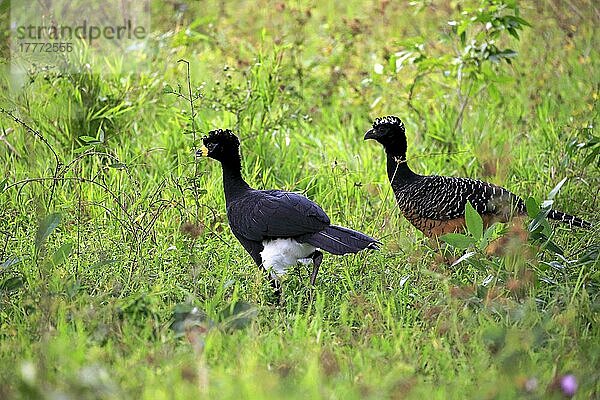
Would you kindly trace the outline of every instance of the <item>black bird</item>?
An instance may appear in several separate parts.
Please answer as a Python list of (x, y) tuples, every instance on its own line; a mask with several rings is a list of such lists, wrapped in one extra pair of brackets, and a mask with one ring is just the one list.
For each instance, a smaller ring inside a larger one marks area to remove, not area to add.
[(228, 221), (233, 233), (258, 266), (265, 268), (277, 293), (280, 294), (279, 281), (278, 277), (286, 273), (287, 269), (301, 261), (313, 261), (313, 270), (310, 284), (314, 285), (323, 256), (321, 250), (337, 255), (356, 253), (365, 249), (378, 249), (378, 241), (360, 232), (331, 224), (328, 216), (319, 206), (305, 197), (295, 193), (277, 190), (255, 190), (246, 183), (241, 174), (240, 141), (230, 130), (217, 129), (212, 131), (202, 139), (204, 145), (196, 152), (197, 156), (209, 157), (221, 162)]
[[(389, 116), (375, 119), (371, 129), (366, 132), (364, 139), (374, 139), (384, 146), (387, 157), (387, 173), (400, 210), (410, 223), (429, 237), (436, 237), (451, 232), (462, 230), (465, 225), (464, 212), (466, 203), (468, 200), (482, 217), (486, 226), (496, 222), (508, 222), (512, 217), (526, 216), (526, 208), (522, 199), (504, 188), (478, 180), (471, 179), (440, 176), (424, 176), (414, 173), (406, 162), (407, 143), (404, 124), (398, 117)], [(591, 227), (590, 223), (574, 216), (555, 210), (550, 210), (546, 217), (585, 229)]]

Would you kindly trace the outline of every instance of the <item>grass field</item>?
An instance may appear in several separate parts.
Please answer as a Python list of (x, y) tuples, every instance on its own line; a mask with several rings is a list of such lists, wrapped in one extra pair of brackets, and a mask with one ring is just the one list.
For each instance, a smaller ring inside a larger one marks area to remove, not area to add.
[[(74, 58), (69, 72), (36, 67), (20, 80), (10, 75), (6, 49), (0, 67), (0, 344), (0, 398), (99, 399), (136, 398), (292, 399), (323, 398), (499, 399), (600, 398), (600, 284), (598, 227), (582, 231), (555, 224), (546, 232), (563, 253), (517, 240), (526, 230), (505, 234), (502, 254), (487, 255), (481, 250), (453, 267), (398, 213), (385, 171), (385, 159), (381, 146), (361, 139), (375, 117), (395, 114), (406, 122), (411, 167), (418, 173), (476, 177), (501, 185), (522, 196), (542, 202), (563, 178), (568, 178), (554, 199), (554, 207), (594, 222), (599, 221), (600, 148), (598, 132), (600, 79), (599, 37), (600, 9), (592, 0), (518, 2), (518, 11), (525, 22), (517, 38), (500, 31), (495, 43), (505, 57), (498, 64), (478, 53), (468, 60), (454, 21), (463, 21), (469, 39), (486, 25), (461, 14), (480, 2), (400, 2), (351, 0), (340, 4), (303, 1), (152, 3), (152, 33), (140, 62), (150, 62), (134, 74), (116, 60)], [(193, 152), (200, 136), (217, 127), (233, 129), (242, 139), (243, 172), (252, 186), (300, 191), (322, 206), (336, 224), (352, 227), (382, 240), (382, 251), (342, 257), (326, 255), (311, 302), (307, 269), (299, 266), (284, 279), (284, 303), (273, 305), (268, 282), (230, 232), (226, 219), (219, 163), (206, 159), (194, 161)], [(186, 65), (189, 61), (195, 118), (191, 119)], [(7, 2), (2, 2), (0, 20), (9, 27)], [(498, 15), (513, 15), (516, 10), (506, 1)]]

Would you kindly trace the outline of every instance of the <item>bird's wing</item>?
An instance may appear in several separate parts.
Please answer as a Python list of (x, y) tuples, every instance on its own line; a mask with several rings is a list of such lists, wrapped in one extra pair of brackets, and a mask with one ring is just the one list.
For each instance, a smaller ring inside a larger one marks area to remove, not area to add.
[(508, 220), (512, 214), (524, 213), (525, 207), (522, 199), (505, 189), (496, 185), (473, 179), (436, 176), (425, 176), (415, 184), (413, 188), (398, 193), (398, 202), (405, 202), (411, 205), (416, 213), (422, 217), (437, 220), (450, 220), (464, 216), (464, 212), (467, 201), (471, 203), (475, 210), (482, 215), (497, 215)]
[(309, 233), (318, 232), (324, 229), (330, 225), (330, 220), (323, 210), (316, 204), (305, 197), (296, 193), (274, 190), (264, 191), (254, 190), (237, 199), (226, 207), (230, 225), (235, 234), (250, 240), (261, 241), (268, 238), (285, 237), (293, 237)]

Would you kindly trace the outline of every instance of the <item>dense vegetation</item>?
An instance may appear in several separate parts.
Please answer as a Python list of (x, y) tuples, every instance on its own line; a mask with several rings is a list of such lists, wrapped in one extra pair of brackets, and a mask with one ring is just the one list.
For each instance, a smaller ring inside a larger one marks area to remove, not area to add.
[[(153, 32), (144, 55), (147, 65), (134, 73), (118, 62), (89, 61), (84, 53), (65, 71), (36, 67), (20, 80), (9, 74), (9, 58), (2, 60), (0, 108), (0, 398), (239, 398), (559, 398), (575, 393), (576, 398), (600, 397), (600, 285), (598, 228), (578, 230), (541, 221), (536, 241), (526, 241), (531, 226), (506, 228), (493, 255), (478, 244), (469, 246), (469, 256), (450, 266), (463, 252), (448, 247), (446, 256), (399, 216), (386, 176), (382, 148), (361, 138), (375, 117), (392, 114), (404, 119), (410, 143), (409, 161), (416, 172), (483, 178), (541, 203), (564, 178), (568, 178), (554, 199), (554, 207), (594, 222), (599, 221), (600, 149), (598, 130), (600, 75), (598, 44), (600, 11), (594, 1), (539, 1), (390, 2), (259, 2), (154, 2), (152, 9)], [(313, 300), (309, 302), (308, 271), (300, 266), (284, 279), (284, 304), (272, 304), (269, 284), (228, 230), (218, 162), (194, 159), (192, 152), (202, 134), (215, 127), (231, 128), (241, 136), (245, 175), (252, 186), (300, 191), (321, 205), (334, 221), (382, 239), (382, 251), (344, 257), (325, 256)], [(1, 21), (8, 27), (8, 12), (3, 2)]]

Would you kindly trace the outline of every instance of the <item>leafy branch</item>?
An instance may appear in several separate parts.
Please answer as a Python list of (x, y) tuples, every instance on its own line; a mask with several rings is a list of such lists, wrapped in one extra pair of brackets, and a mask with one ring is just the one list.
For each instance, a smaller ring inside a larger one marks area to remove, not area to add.
[[(425, 121), (415, 101), (417, 89), (440, 85), (455, 92), (457, 103), (456, 116), (452, 131), (453, 136), (461, 130), (465, 110), (472, 99), (485, 90), (496, 98), (500, 96), (496, 85), (507, 81), (500, 73), (502, 61), (511, 64), (517, 53), (514, 49), (502, 46), (504, 39), (507, 35), (516, 40), (520, 39), (519, 32), (531, 25), (519, 15), (519, 8), (513, 0), (480, 0), (478, 6), (465, 9), (458, 17), (448, 22), (450, 29), (440, 40), (448, 40), (453, 53), (445, 52), (435, 55), (426, 42), (425, 38), (415, 37), (399, 42), (403, 49), (392, 55), (388, 64), (392, 74), (396, 75), (405, 68), (412, 68), (415, 74), (409, 89), (407, 105)], [(443, 81), (437, 81), (441, 75)]]

